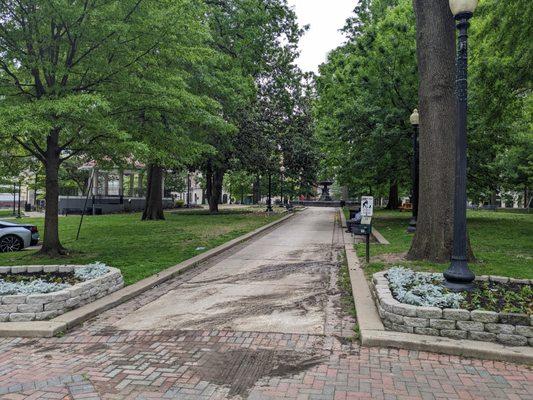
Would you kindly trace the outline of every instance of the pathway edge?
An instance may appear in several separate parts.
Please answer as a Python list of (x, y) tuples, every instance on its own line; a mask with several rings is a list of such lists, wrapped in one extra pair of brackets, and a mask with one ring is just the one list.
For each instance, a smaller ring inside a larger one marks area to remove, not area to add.
[[(366, 277), (349, 234), (343, 230), (346, 256), (350, 277), (362, 345), (368, 347), (377, 347), (394, 348), (445, 354), (449, 355), (460, 356), (522, 364), (533, 364), (533, 347), (510, 347), (495, 343), (466, 340), (458, 340), (447, 338), (390, 331), (386, 331), (380, 317)], [(340, 213), (343, 226), (346, 226), (345, 216), (341, 208)]]
[(259, 235), (285, 222), (296, 214), (291, 213), (279, 219), (198, 255), (124, 288), (110, 294), (82, 307), (68, 312), (48, 321), (20, 322), (0, 322), (0, 337), (9, 337), (44, 338), (51, 337), (64, 332), (107, 310), (117, 306), (150, 289), (163, 283), (230, 249)]

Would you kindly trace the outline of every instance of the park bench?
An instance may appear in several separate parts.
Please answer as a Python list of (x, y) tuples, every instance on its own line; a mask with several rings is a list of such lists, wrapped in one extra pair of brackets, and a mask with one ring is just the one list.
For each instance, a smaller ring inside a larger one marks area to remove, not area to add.
[(407, 211), (412, 211), (413, 209), (413, 205), (410, 203), (403, 203), (399, 208), (400, 212)]

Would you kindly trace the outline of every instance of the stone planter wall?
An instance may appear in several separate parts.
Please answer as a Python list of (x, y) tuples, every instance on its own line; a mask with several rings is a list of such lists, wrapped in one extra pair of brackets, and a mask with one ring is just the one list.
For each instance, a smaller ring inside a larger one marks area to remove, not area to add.
[[(459, 309), (443, 309), (435, 307), (421, 307), (401, 303), (393, 297), (385, 271), (373, 274), (373, 283), (372, 287), (380, 315), (387, 330), (436, 336), (442, 336), (457, 339), (466, 339), (499, 343), (512, 346), (533, 346), (533, 315), (521, 314), (500, 313), (485, 311), (471, 311)], [(506, 283), (510, 278), (482, 276), (475, 279), (482, 280), (489, 280)], [(524, 284), (533, 284), (528, 280), (512, 280)]]
[[(120, 270), (110, 267), (110, 271), (106, 274), (94, 279), (82, 282), (60, 291), (44, 294), (18, 295), (10, 295), (0, 296), (0, 322), (22, 322), (38, 320), (47, 320), (94, 301), (123, 287), (124, 283)], [(30, 266), (0, 267), (0, 275), (9, 273), (42, 272), (71, 272), (75, 269), (83, 266), (64, 265), (56, 266)]]

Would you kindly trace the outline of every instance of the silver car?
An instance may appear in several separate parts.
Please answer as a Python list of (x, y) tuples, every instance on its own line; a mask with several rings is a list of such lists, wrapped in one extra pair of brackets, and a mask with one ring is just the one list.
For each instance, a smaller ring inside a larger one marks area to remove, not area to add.
[(19, 251), (27, 247), (37, 244), (39, 239), (39, 234), (36, 226), (32, 225), (17, 224), (5, 221), (0, 221), (0, 252), (10, 252)]

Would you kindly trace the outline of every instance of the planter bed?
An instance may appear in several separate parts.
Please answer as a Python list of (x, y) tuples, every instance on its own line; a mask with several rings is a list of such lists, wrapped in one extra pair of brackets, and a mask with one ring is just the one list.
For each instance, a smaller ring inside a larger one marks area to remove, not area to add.
[[(438, 281), (442, 275), (420, 272), (415, 273), (417, 279), (421, 279), (423, 290), (412, 292), (399, 284), (404, 273), (405, 286), (409, 289), (414, 279), (409, 279), (413, 272), (400, 268), (395, 268), (374, 274), (372, 288), (381, 318), (387, 330), (436, 336), (442, 336), (457, 339), (466, 339), (499, 343), (511, 346), (533, 346), (533, 298), (530, 297), (532, 281), (493, 276), (484, 276), (476, 277), (476, 289), (471, 294), (458, 296), (445, 290), (441, 294), (437, 291), (441, 289)], [(422, 292), (422, 296), (416, 295)]]
[(0, 322), (19, 322), (48, 320), (76, 308), (94, 301), (123, 287), (124, 283), (120, 270), (97, 263), (86, 266), (76, 265), (24, 266), (0, 267)]

